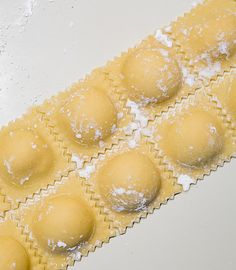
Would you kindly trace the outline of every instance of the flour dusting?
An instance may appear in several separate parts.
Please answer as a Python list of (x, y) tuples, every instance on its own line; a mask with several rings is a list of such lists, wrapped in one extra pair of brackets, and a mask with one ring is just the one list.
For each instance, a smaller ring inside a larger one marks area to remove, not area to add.
[(184, 191), (188, 191), (190, 189), (190, 185), (196, 182), (191, 178), (191, 177), (187, 175), (181, 174), (181, 176), (180, 174), (178, 178), (178, 182), (181, 186), (182, 185)]

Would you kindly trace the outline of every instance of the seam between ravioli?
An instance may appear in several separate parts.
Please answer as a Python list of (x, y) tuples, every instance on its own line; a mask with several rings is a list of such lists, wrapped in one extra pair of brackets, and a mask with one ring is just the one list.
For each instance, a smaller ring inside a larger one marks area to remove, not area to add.
[(29, 234), (26, 233), (26, 228), (21, 225), (20, 221), (21, 220), (16, 217), (18, 216), (15, 216), (15, 211), (17, 211), (17, 209), (11, 211), (10, 216), (11, 220), (15, 221), (16, 223), (17, 228), (19, 231), (21, 235), (24, 239), (24, 240), (27, 245), (30, 251), (31, 249), (32, 251), (34, 256), (39, 259), (39, 264), (36, 265), (38, 266), (43, 266), (43, 270), (48, 270), (46, 261), (44, 257), (39, 251), (36, 247), (33, 246), (33, 241), (30, 239)]

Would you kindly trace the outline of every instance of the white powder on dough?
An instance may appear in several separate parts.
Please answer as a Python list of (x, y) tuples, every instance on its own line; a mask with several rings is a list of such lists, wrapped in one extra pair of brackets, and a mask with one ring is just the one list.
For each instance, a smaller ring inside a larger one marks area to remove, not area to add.
[(95, 170), (95, 166), (93, 165), (88, 165), (83, 169), (79, 170), (79, 176), (86, 179), (89, 179), (91, 175)]
[(209, 78), (215, 75), (219, 72), (220, 72), (221, 68), (221, 66), (220, 62), (217, 62), (213, 64), (208, 66), (209, 67), (204, 68), (199, 71), (199, 75), (202, 77)]
[(118, 120), (122, 119), (124, 117), (124, 113), (122, 112), (118, 112), (117, 115)]
[(152, 130), (149, 128), (143, 128), (142, 130), (142, 134), (147, 137), (151, 137), (153, 134), (153, 130)]
[(13, 171), (12, 170), (10, 161), (6, 160), (4, 160), (4, 166), (6, 167), (7, 171), (10, 175), (13, 175)]
[(55, 245), (53, 240), (49, 239), (48, 240), (48, 244), (47, 242), (48, 246), (48, 247), (52, 248), (53, 252), (55, 249)]
[(36, 149), (37, 147), (37, 145), (36, 144), (32, 142), (31, 145), (32, 149)]
[(215, 126), (211, 125), (209, 126), (211, 134), (216, 134), (217, 131)]
[(197, 5), (203, 3), (203, 0), (195, 0), (195, 1), (191, 3), (192, 8), (196, 7)]
[(61, 248), (60, 247), (66, 248), (67, 246), (67, 244), (62, 241), (58, 241), (57, 243), (57, 247)]
[(117, 128), (116, 124), (113, 124), (111, 128), (111, 133), (114, 134), (116, 132)]
[(31, 175), (30, 173), (30, 175), (23, 177), (19, 180), (20, 185), (24, 185), (23, 184), (30, 179)]
[[(131, 189), (127, 189), (120, 187), (122, 188), (114, 188), (112, 192), (113, 199), (117, 202), (111, 207), (116, 211), (119, 212), (121, 212), (127, 209), (125, 208), (127, 207), (124, 206), (129, 204), (129, 200), (134, 201), (137, 205), (137, 207), (133, 210), (137, 211), (145, 209), (146, 207), (147, 200), (142, 192), (139, 192), (135, 190)], [(128, 201), (121, 196), (127, 196)]]
[(83, 162), (83, 159), (82, 159), (75, 154), (72, 154), (71, 161), (76, 163), (76, 165), (77, 169), (78, 169), (82, 168), (84, 160)]
[(113, 196), (126, 195), (137, 195), (139, 197), (143, 198), (144, 196), (144, 194), (136, 191), (134, 190), (127, 189), (129, 190), (127, 190), (123, 188), (115, 188), (117, 189), (113, 189), (112, 194)]
[(167, 26), (164, 28), (165, 32), (170, 33), (171, 33), (172, 29), (171, 25)]
[(130, 135), (134, 132), (133, 131), (138, 129), (138, 124), (134, 122), (129, 123), (127, 126), (126, 126), (123, 128), (126, 135)]
[(220, 42), (219, 45), (219, 51), (221, 54), (225, 54), (225, 55), (229, 56), (228, 43), (226, 42)]
[(104, 148), (105, 146), (105, 142), (102, 140), (100, 140), (99, 143), (98, 143), (100, 148)]
[(168, 89), (164, 82), (163, 83), (163, 79), (159, 79), (156, 83), (157, 87), (162, 91), (164, 97), (165, 95), (165, 97), (168, 96)]
[[(14, 159), (14, 158), (9, 159), (11, 160), (4, 160), (4, 162), (3, 162), (5, 167), (6, 167), (8, 173), (14, 178), (15, 178), (14, 175), (13, 170), (12, 172), (11, 161), (15, 160)], [(19, 184), (22, 185), (27, 181), (30, 179), (31, 175), (31, 172), (30, 174), (25, 176), (18, 180)]]
[(157, 29), (155, 35), (156, 39), (164, 45), (170, 48), (172, 47), (172, 40), (167, 36), (169, 35), (163, 34), (163, 32), (159, 29)]
[(190, 74), (190, 72), (186, 69), (188, 68), (182, 67), (182, 72), (184, 79), (185, 83), (189, 85), (191, 87), (194, 85), (195, 79), (194, 75)]
[(128, 146), (132, 149), (134, 149), (137, 145), (137, 143), (135, 139), (130, 139), (128, 142)]
[(162, 56), (166, 57), (170, 56), (169, 55), (168, 51), (163, 49), (159, 49), (159, 50), (162, 55)]
[(94, 139), (96, 140), (100, 138), (102, 138), (102, 134), (101, 130), (97, 129), (96, 131), (95, 129), (95, 134)]
[(133, 101), (129, 100), (128, 100), (126, 104), (126, 106), (130, 108), (131, 113), (134, 114), (135, 118), (135, 122), (136, 120), (142, 128), (147, 126), (148, 120), (148, 119), (143, 113), (140, 109), (140, 105), (137, 103)]
[(141, 138), (141, 133), (145, 136), (149, 136), (150, 137), (153, 133), (154, 132), (147, 127), (148, 123), (148, 118), (140, 108), (141, 104), (135, 102), (130, 100), (128, 100), (126, 104), (126, 107), (130, 108), (131, 113), (134, 115), (134, 122), (129, 123), (124, 129), (126, 135), (133, 135), (131, 139), (128, 142), (128, 146), (132, 149), (134, 149), (138, 144)]
[(79, 133), (76, 133), (75, 137), (78, 139), (81, 139), (82, 137), (83, 136)]
[(179, 175), (178, 179), (178, 183), (181, 185), (182, 185), (184, 191), (188, 191), (190, 189), (190, 185), (196, 182), (190, 177), (190, 176), (182, 174), (183, 175)]

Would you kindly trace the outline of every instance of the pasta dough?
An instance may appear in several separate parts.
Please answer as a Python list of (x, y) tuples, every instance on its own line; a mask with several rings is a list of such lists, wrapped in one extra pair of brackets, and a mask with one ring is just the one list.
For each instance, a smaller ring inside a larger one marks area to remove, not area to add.
[(42, 177), (47, 173), (48, 173), (53, 166), (53, 154), (49, 146), (40, 135), (33, 131), (29, 129), (22, 129), (24, 128), (2, 133), (0, 138), (1, 142), (0, 153), (0, 174), (2, 178), (8, 180), (12, 183), (16, 185), (21, 185), (28, 184), (36, 178)]
[(77, 143), (88, 145), (94, 144), (100, 141), (105, 139), (112, 134), (117, 124), (117, 113), (115, 108), (113, 104), (107, 95), (101, 90), (93, 89), (88, 89), (90, 90), (79, 93), (71, 95), (64, 105), (60, 110), (60, 114), (69, 137)]
[(166, 147), (171, 157), (182, 165), (187, 166), (197, 167), (202, 166), (216, 156), (222, 149), (224, 144), (223, 137), (223, 130), (220, 124), (215, 117), (205, 111), (195, 108), (189, 111), (185, 114), (176, 119), (172, 124), (169, 131), (168, 140), (166, 143)]
[(220, 79), (209, 88), (208, 89), (217, 99), (227, 110), (234, 120), (235, 123), (236, 117), (236, 105), (235, 107), (236, 101), (236, 75), (235, 70), (234, 72), (227, 74), (225, 74), (224, 79)]
[(141, 48), (128, 55), (126, 60), (123, 66), (122, 71), (124, 78), (124, 82), (127, 87), (137, 95), (139, 99), (148, 99), (156, 102), (160, 102), (169, 98), (176, 94), (181, 86), (182, 79), (182, 75), (179, 67), (177, 62), (169, 56), (169, 54), (167, 50), (160, 48)]
[(201, 77), (210, 78), (228, 68), (235, 63), (236, 42), (235, 44), (236, 36), (236, 19), (235, 12), (236, 10), (235, 1), (231, 0), (208, 0), (198, 6), (185, 16), (181, 17), (178, 21), (173, 23), (172, 28), (173, 37), (182, 48), (189, 60), (198, 70)]
[(94, 226), (94, 220), (93, 216), (91, 212), (85, 204), (76, 197), (72, 197), (67, 195), (61, 195), (50, 199), (36, 214), (34, 222), (34, 231), (39, 241), (46, 247), (53, 251), (62, 252), (68, 250), (72, 250), (82, 244), (86, 241), (88, 241), (93, 232)]
[(26, 251), (22, 245), (17, 241), (10, 237), (4, 236), (0, 236), (0, 269), (3, 270), (29, 270), (30, 268), (30, 263), (27, 252)]
[(113, 210), (120, 212), (121, 211), (138, 211), (143, 209), (151, 203), (155, 198), (160, 188), (161, 182), (160, 174), (150, 159), (144, 155), (136, 151), (131, 151), (119, 155), (110, 160), (101, 170), (99, 177), (99, 185), (101, 193), (111, 206)]

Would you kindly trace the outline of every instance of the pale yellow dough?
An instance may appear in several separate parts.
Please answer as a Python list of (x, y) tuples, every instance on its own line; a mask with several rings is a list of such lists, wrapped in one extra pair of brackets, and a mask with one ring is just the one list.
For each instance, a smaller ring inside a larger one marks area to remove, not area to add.
[(114, 105), (108, 96), (101, 90), (93, 89), (89, 89), (88, 91), (76, 93), (71, 95), (63, 106), (60, 110), (60, 117), (59, 121), (63, 120), (65, 130), (70, 138), (77, 143), (88, 145), (94, 144), (100, 141), (105, 139), (113, 133), (116, 127), (117, 123), (117, 114), (116, 109)]
[(169, 52), (162, 48), (140, 48), (128, 55), (122, 69), (122, 73), (124, 77), (124, 83), (128, 89), (135, 92), (139, 99), (148, 99), (155, 102), (160, 102), (169, 98), (176, 94), (181, 87), (182, 78), (182, 74), (177, 62), (173, 58), (169, 56)]
[(236, 119), (236, 74), (235, 73), (233, 79), (232, 77), (231, 85), (230, 83), (228, 90), (227, 88), (229, 95), (228, 100), (228, 104), (227, 104), (229, 108), (230, 113), (233, 115), (234, 119)]
[(159, 172), (151, 160), (146, 156), (136, 151), (130, 151), (119, 155), (107, 162), (101, 170), (98, 180), (101, 195), (107, 200), (112, 209), (118, 212), (125, 211), (135, 211), (142, 210), (152, 202), (156, 197), (161, 185), (161, 178)]
[(208, 90), (210, 90), (211, 94), (212, 94), (217, 97), (217, 100), (219, 100), (221, 105), (222, 105), (232, 117), (234, 124), (236, 120), (236, 72), (235, 69), (233, 73), (225, 74), (224, 78), (221, 78), (209, 87)]
[[(235, 47), (234, 40), (236, 40), (236, 18), (234, 14), (227, 14), (223, 15), (217, 14), (208, 17), (208, 23), (203, 22), (200, 24), (196, 24), (196, 26), (190, 33), (191, 44), (192, 48), (198, 55), (201, 55), (205, 52), (209, 52), (212, 57), (216, 59), (222, 57), (227, 58), (235, 53)], [(199, 23), (199, 19), (202, 15), (199, 9), (199, 17), (197, 18)], [(201, 38), (199, 38), (199, 33), (201, 33)]]
[(81, 202), (79, 198), (75, 196), (64, 195), (60, 195), (50, 199), (43, 206), (36, 214), (33, 222), (34, 222), (33, 230), (36, 236), (41, 243), (44, 247), (56, 252), (64, 252), (68, 250), (72, 250), (82, 244), (89, 239), (93, 232), (94, 228), (94, 218), (92, 213), (89, 209), (85, 203)]
[(208, 65), (212, 65), (212, 60), (216, 61), (217, 60), (228, 59), (235, 54), (236, 48), (235, 42), (236, 38), (236, 15), (235, 17), (236, 5), (234, 0), (208, 0), (203, 5), (199, 5), (189, 13), (182, 17), (176, 22), (173, 24), (172, 31), (173, 35), (175, 35), (178, 43), (180, 43), (183, 49), (189, 58), (195, 62), (204, 60)]
[(30, 263), (27, 252), (26, 251), (24, 247), (17, 241), (10, 237), (2, 236), (0, 236), (0, 269), (3, 270), (29, 270), (30, 268)]
[(185, 166), (199, 167), (211, 161), (211, 159), (221, 152), (224, 142), (223, 130), (217, 118), (205, 111), (195, 108), (193, 108), (183, 115), (177, 118), (173, 122), (168, 132), (168, 139), (165, 143), (165, 147), (168, 151), (168, 154), (177, 162)]
[(25, 129), (21, 128), (23, 129), (18, 129), (7, 132), (2, 132), (0, 139), (1, 143), (0, 150), (0, 176), (4, 179), (6, 179), (17, 185), (30, 184), (30, 181), (34, 180), (34, 178), (40, 178), (45, 174), (52, 168), (53, 164), (53, 154), (51, 150), (49, 145), (35, 132), (29, 129)]

